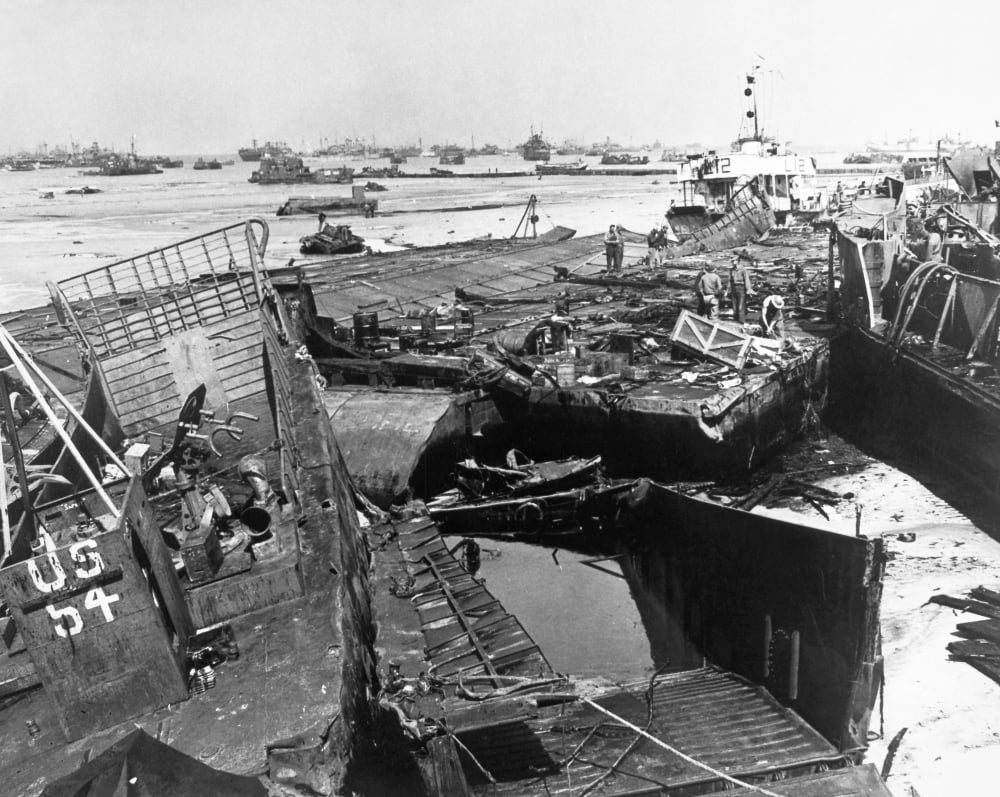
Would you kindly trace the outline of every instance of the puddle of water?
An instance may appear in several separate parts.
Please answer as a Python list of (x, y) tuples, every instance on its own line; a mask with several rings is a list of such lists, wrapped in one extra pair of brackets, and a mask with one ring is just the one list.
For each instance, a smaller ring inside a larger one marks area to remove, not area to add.
[[(483, 548), (482, 567), (478, 576), (484, 578), (486, 586), (508, 611), (517, 616), (528, 633), (541, 648), (555, 670), (579, 676), (596, 677), (613, 673), (618, 680), (629, 681), (649, 677), (654, 670), (649, 641), (637, 608), (618, 564), (613, 560), (599, 562), (598, 566), (618, 575), (599, 571), (580, 562), (593, 556), (559, 549), (553, 562), (552, 549), (525, 544), (489, 540), (480, 542)], [(500, 552), (498, 557), (490, 556), (489, 551)]]

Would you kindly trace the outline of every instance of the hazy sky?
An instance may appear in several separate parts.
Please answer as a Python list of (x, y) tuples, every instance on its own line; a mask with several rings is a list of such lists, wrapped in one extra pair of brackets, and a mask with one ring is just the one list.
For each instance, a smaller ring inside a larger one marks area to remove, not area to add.
[(284, 139), (296, 147), (316, 148), (321, 138), (374, 137), (381, 146), (410, 142), (515, 145), (540, 126), (549, 140), (645, 142), (721, 144), (736, 138), (742, 116), (743, 73), (759, 64), (765, 126), (784, 140), (806, 144), (896, 141), (911, 132), (923, 141), (960, 133), (980, 144), (999, 138), (1000, 68), (994, 43), (1000, 17), (998, 0), (882, 0), (715, 2), (552, 0), (88, 0), (4, 0), (0, 7), (0, 153), (95, 140), (124, 149), (135, 134), (139, 153), (226, 153), (257, 139)]

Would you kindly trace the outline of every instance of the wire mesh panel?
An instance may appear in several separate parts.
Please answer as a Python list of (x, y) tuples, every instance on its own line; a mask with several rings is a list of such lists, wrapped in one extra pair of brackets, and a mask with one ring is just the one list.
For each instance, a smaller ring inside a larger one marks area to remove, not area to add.
[(262, 297), (258, 268), (267, 244), (268, 229), (264, 220), (252, 219), (63, 280), (50, 288), (57, 310), (71, 317), (77, 332), (90, 346), (98, 358), (131, 350), (183, 331), (217, 321), (259, 306)]

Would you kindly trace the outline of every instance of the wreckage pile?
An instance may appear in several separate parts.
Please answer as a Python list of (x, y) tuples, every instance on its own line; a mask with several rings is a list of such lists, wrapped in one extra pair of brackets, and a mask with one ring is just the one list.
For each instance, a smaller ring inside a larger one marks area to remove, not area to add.
[(971, 590), (967, 598), (958, 598), (947, 595), (935, 595), (930, 598), (929, 602), (987, 618), (979, 621), (959, 623), (956, 631), (962, 638), (948, 644), (948, 651), (952, 660), (965, 662), (1000, 685), (1000, 592), (981, 586)]

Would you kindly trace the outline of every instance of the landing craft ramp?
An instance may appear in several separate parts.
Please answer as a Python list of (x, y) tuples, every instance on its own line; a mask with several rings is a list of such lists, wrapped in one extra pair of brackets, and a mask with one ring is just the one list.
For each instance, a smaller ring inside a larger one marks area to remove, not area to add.
[[(559, 265), (583, 276), (595, 276), (605, 269), (603, 237), (596, 235), (550, 243), (488, 242), (423, 250), (418, 254), (410, 251), (360, 260), (353, 268), (338, 263), (336, 270), (327, 264), (302, 266), (302, 279), (311, 285), (318, 316), (349, 324), (353, 314), (360, 310), (379, 313), (380, 319), (433, 309), (441, 304), (454, 302), (456, 289), (481, 290), (491, 296), (554, 282), (553, 266)], [(644, 244), (627, 244), (626, 259), (632, 259), (647, 253)]]

